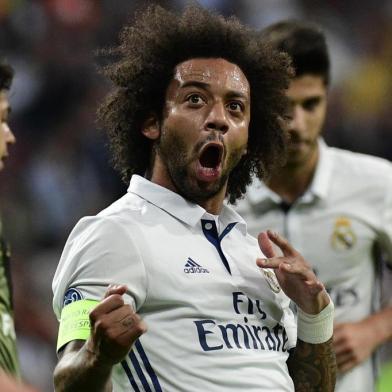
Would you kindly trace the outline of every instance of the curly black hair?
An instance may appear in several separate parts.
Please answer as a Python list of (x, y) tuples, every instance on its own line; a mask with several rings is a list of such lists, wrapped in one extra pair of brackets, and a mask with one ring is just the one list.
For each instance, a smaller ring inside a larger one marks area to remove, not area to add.
[(176, 65), (191, 58), (223, 58), (239, 66), (249, 81), (251, 93), (251, 117), (247, 152), (231, 173), (228, 180), (227, 194), (229, 202), (233, 203), (244, 194), (253, 174), (263, 177), (277, 164), (283, 163), (286, 151), (286, 135), (282, 120), (286, 116), (287, 104), (284, 92), (288, 85), (292, 72), (288, 56), (278, 52), (259, 40), (254, 32), (243, 25), (234, 17), (226, 19), (198, 6), (188, 6), (180, 16), (157, 6), (151, 6), (142, 12), (138, 13), (133, 24), (124, 28), (120, 35), (120, 45), (109, 52), (118, 57), (114, 63), (104, 68), (104, 72), (114, 83), (116, 88), (108, 97), (97, 113), (103, 127), (107, 130), (115, 168), (120, 171), (124, 181), (128, 182), (133, 173), (144, 176), (151, 162), (152, 142), (141, 133), (141, 124), (153, 113), (161, 120), (164, 105), (165, 93), (170, 81), (173, 77)]
[(273, 24), (261, 31), (261, 37), (269, 42), (275, 48), (280, 51), (287, 53), (290, 57), (297, 77), (307, 74), (317, 75), (323, 78), (325, 85), (329, 85), (330, 79), (330, 60), (325, 35), (318, 25), (304, 21), (292, 19), (288, 19)]
[(8, 90), (10, 89), (14, 74), (13, 68), (9, 65), (5, 63), (0, 61), (0, 91), (3, 90)]

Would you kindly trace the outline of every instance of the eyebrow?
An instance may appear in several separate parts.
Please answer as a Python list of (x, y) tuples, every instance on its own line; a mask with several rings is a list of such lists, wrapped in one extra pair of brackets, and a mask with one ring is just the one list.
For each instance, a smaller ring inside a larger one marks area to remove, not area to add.
[[(180, 88), (193, 87), (197, 87), (203, 89), (208, 89), (210, 85), (211, 84), (203, 82), (197, 81), (188, 81), (183, 83), (180, 87)], [(246, 100), (248, 100), (249, 99), (247, 95), (239, 91), (235, 90), (230, 90), (226, 95), (230, 98), (242, 98)]]
[(293, 99), (289, 97), (287, 97), (289, 101), (290, 104), (294, 104), (306, 102), (310, 102), (314, 101), (315, 102), (320, 101), (325, 98), (320, 94), (321, 95), (316, 94), (318, 95), (311, 95), (311, 96), (299, 99)]
[(320, 95), (316, 95), (318, 96), (312, 96), (305, 99), (303, 100), (306, 101), (318, 101), (322, 99), (322, 96)]

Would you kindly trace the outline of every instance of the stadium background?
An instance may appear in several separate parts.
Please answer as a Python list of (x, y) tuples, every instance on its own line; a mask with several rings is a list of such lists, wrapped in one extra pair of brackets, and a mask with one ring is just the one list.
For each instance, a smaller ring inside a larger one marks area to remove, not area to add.
[[(52, 370), (56, 361), (55, 350), (57, 323), (51, 309), (51, 280), (67, 235), (78, 219), (84, 215), (95, 214), (126, 191), (118, 176), (109, 166), (104, 134), (99, 131), (94, 121), (97, 104), (111, 87), (97, 72), (98, 60), (94, 53), (95, 49), (115, 45), (120, 27), (129, 20), (133, 10), (149, 1), (118, 0), (0, 0), (0, 53), (17, 71), (11, 94), (12, 107), (11, 125), (17, 139), (0, 179), (0, 207), (6, 234), (12, 245), (16, 319), (20, 355), (25, 379), (44, 392), (52, 390)], [(325, 136), (329, 144), (392, 159), (392, 75), (390, 66), (392, 62), (392, 2), (385, 0), (324, 0), (204, 0), (198, 2), (227, 15), (235, 14), (244, 22), (256, 28), (261, 28), (282, 18), (290, 17), (303, 18), (321, 24), (327, 33), (331, 49), (333, 70), (328, 119)], [(180, 10), (186, 2), (179, 0), (157, 2), (168, 8)]]

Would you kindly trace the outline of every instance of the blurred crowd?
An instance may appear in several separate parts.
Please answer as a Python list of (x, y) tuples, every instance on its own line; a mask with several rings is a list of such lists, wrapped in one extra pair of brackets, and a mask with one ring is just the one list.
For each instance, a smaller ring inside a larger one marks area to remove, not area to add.
[[(119, 0), (0, 0), (0, 55), (14, 67), (16, 75), (11, 92), (12, 115), (10, 124), (17, 139), (0, 180), (0, 208), (6, 235), (12, 246), (12, 255), (17, 335), (24, 379), (44, 392), (52, 390), (52, 370), (56, 361), (55, 346), (57, 323), (52, 313), (51, 280), (66, 238), (80, 216), (95, 214), (127, 190), (111, 167), (104, 133), (95, 122), (95, 113), (100, 102), (111, 87), (98, 71), (104, 61), (96, 50), (117, 45), (119, 29), (133, 16), (133, 11), (150, 1)], [(332, 83), (329, 116), (324, 135), (329, 144), (392, 159), (392, 120), (390, 114), (392, 107), (392, 2), (385, 0), (344, 0), (198, 0), (202, 5), (216, 10), (225, 15), (236, 15), (244, 22), (258, 29), (283, 18), (307, 19), (320, 24), (327, 33), (332, 55)], [(154, 1), (172, 9), (181, 9), (186, 2), (181, 0)]]

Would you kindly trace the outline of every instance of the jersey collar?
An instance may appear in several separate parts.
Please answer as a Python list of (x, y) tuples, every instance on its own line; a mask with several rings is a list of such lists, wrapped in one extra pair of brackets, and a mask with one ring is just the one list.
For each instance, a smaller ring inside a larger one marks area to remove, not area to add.
[(318, 142), (319, 146), (319, 157), (315, 174), (312, 182), (308, 190), (303, 197), (305, 198), (306, 194), (309, 192), (314, 195), (321, 199), (326, 199), (328, 195), (328, 190), (330, 185), (330, 181), (332, 173), (333, 160), (331, 158), (329, 149), (324, 140), (321, 137)]
[[(331, 158), (329, 149), (324, 140), (321, 137), (318, 141), (319, 147), (319, 156), (314, 177), (310, 186), (300, 199), (301, 203), (311, 203), (317, 198), (324, 201), (327, 197), (332, 171), (333, 162)], [(253, 182), (247, 191), (247, 198), (250, 204), (255, 206), (261, 204), (267, 203), (280, 204), (282, 200), (281, 200), (280, 196), (267, 187), (258, 179), (254, 178)]]
[[(180, 195), (166, 188), (152, 182), (138, 175), (133, 175), (131, 179), (128, 191), (137, 195), (192, 227), (194, 227), (200, 223), (201, 219), (208, 219), (212, 216), (207, 213), (205, 209), (198, 205), (190, 202), (185, 199)], [(246, 231), (246, 225), (243, 219), (230, 207), (224, 204), (219, 218), (224, 227), (231, 223), (237, 223), (237, 227), (244, 232)]]

